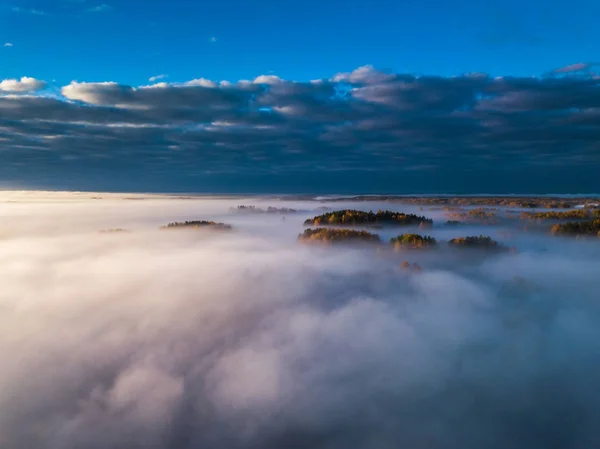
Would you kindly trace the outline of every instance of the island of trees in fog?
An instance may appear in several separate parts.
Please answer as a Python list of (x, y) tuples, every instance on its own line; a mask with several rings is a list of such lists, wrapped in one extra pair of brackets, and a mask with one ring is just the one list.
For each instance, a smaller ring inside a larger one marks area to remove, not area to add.
[(410, 234), (403, 234), (398, 236), (391, 239), (390, 242), (396, 249), (420, 249), (431, 248), (437, 246), (437, 242), (436, 239), (428, 235), (424, 236), (417, 234), (412, 233)]
[(203, 221), (193, 221), (177, 222), (173, 222), (161, 227), (161, 229), (171, 229), (190, 228), (195, 229), (206, 228), (222, 230), (231, 230), (232, 226), (224, 223), (220, 223), (212, 221)]
[(371, 211), (368, 212), (348, 209), (328, 212), (306, 220), (304, 224), (308, 226), (325, 226), (329, 225), (334, 226), (387, 225), (404, 226), (416, 225), (423, 226), (430, 226), (434, 223), (431, 219), (413, 214), (408, 214), (397, 212), (379, 210), (375, 213)]
[(380, 243), (381, 239), (377, 234), (373, 234), (363, 230), (341, 229), (313, 228), (306, 230), (298, 236), (298, 240), (307, 243), (321, 243), (330, 244), (354, 242), (357, 243), (361, 242), (372, 243)]
[(453, 247), (460, 248), (469, 248), (488, 249), (497, 250), (508, 249), (490, 237), (481, 235), (479, 236), (471, 236), (454, 238), (449, 241), (448, 244)]
[(598, 236), (600, 239), (600, 218), (592, 221), (587, 221), (569, 222), (565, 223), (557, 224), (552, 227), (551, 232), (556, 235), (586, 236)]

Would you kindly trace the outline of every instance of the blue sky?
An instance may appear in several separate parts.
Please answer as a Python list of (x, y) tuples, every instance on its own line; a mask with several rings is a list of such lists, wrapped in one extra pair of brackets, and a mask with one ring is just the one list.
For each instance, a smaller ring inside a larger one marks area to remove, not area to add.
[(534, 76), (556, 67), (598, 59), (600, 3), (594, 0), (462, 1), (349, 0), (259, 1), (239, 0), (199, 1), (185, 0), (2, 0), (0, 8), (0, 41), (14, 44), (0, 53), (0, 72), (4, 78), (31, 76), (64, 84), (74, 79), (81, 81), (114, 81), (137, 85), (158, 74), (169, 74), (169, 79), (183, 81), (201, 76), (212, 79), (251, 79), (261, 74), (274, 73), (286, 79), (305, 80), (327, 76), (368, 64), (395, 72), (446, 75), (480, 71), (492, 74)]
[(600, 2), (588, 0), (530, 1), (343, 1), (221, 0), (212, 2), (175, 0), (1, 0), (0, 13), (0, 187), (162, 191), (414, 193), (422, 192), (563, 193), (597, 192), (597, 174), (600, 170), (600, 29)]

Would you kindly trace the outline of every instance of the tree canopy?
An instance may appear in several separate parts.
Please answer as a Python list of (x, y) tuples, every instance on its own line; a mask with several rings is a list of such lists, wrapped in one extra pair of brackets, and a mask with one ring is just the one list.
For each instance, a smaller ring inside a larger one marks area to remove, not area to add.
[(500, 250), (506, 248), (488, 236), (481, 235), (479, 236), (472, 236), (460, 237), (452, 239), (448, 242), (451, 246), (459, 248), (476, 248), (485, 249)]
[(524, 212), (520, 214), (520, 219), (531, 220), (564, 220), (585, 219), (589, 219), (593, 214), (592, 212), (585, 209), (573, 209), (575, 210), (563, 211), (531, 212)]
[(408, 214), (397, 212), (379, 210), (375, 213), (370, 211), (349, 210), (341, 210), (325, 213), (306, 220), (304, 224), (311, 226), (324, 226), (331, 225), (344, 226), (367, 225), (380, 225), (384, 224), (389, 225), (403, 226), (416, 225), (423, 225), (430, 226), (434, 221), (423, 216), (418, 216), (414, 214)]
[(587, 236), (600, 236), (600, 219), (595, 219), (597, 220), (588, 221), (568, 222), (554, 225), (551, 229), (552, 234), (557, 235)]
[(298, 236), (298, 240), (307, 243), (317, 243), (332, 244), (352, 242), (379, 243), (381, 240), (379, 236), (362, 230), (338, 229), (316, 228), (311, 228), (306, 230)]
[(437, 243), (436, 239), (430, 236), (424, 236), (417, 234), (402, 234), (398, 236), (391, 239), (390, 242), (396, 249), (423, 249), (435, 247)]
[(232, 226), (227, 224), (210, 221), (200, 220), (202, 221), (196, 221), (174, 222), (170, 223), (165, 226), (161, 227), (161, 229), (169, 229), (190, 228), (195, 229), (206, 228), (222, 230), (231, 230)]

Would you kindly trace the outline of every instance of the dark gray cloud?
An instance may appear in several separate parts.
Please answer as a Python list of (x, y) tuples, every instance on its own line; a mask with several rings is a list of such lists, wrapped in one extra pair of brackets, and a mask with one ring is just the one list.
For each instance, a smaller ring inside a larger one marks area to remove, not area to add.
[[(31, 95), (46, 84), (32, 78), (2, 81), (0, 101), (0, 133), (5, 161), (0, 173), (9, 180), (31, 183), (30, 174), (43, 171), (48, 183), (65, 172), (102, 174), (102, 159), (107, 165), (106, 177), (118, 172), (140, 190), (152, 189), (147, 178), (158, 174), (174, 188), (177, 180), (196, 179), (206, 173), (228, 173), (239, 178), (241, 191), (253, 188), (250, 178), (259, 173), (276, 177), (293, 172), (299, 184), (305, 171), (317, 168), (324, 172), (337, 172), (336, 185), (344, 189), (352, 185), (353, 170), (396, 172), (400, 176), (426, 166), (448, 181), (448, 190), (458, 190), (452, 180), (454, 174), (490, 170), (501, 178), (520, 166), (534, 173), (556, 176), (557, 162), (570, 174), (581, 170), (581, 176), (570, 184), (569, 190), (584, 191), (593, 183), (585, 174), (600, 167), (599, 138), (600, 130), (600, 80), (581, 63), (553, 71), (557, 76), (495, 78), (478, 73), (452, 77), (418, 76), (380, 72), (369, 66), (312, 82), (287, 81), (272, 75), (235, 83), (215, 82), (201, 78), (184, 83), (160, 83), (149, 86), (126, 86), (114, 82), (92, 83), (74, 82), (62, 88), (59, 96)], [(467, 190), (503, 190), (501, 185), (469, 186)], [(537, 185), (524, 189), (552, 190), (552, 183)], [(414, 189), (423, 191), (428, 186), (408, 182)], [(18, 178), (14, 164), (27, 167)], [(387, 190), (407, 188), (390, 185)], [(517, 180), (526, 186), (527, 178)], [(340, 173), (348, 171), (346, 180)]]

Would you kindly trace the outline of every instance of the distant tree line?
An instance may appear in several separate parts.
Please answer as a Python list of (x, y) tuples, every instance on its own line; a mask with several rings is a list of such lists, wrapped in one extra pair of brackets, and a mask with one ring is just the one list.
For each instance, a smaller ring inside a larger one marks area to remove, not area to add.
[(430, 197), (381, 195), (379, 196), (358, 196), (350, 198), (330, 199), (329, 202), (342, 201), (392, 201), (397, 203), (421, 205), (440, 206), (448, 205), (461, 206), (498, 206), (518, 208), (538, 208), (561, 209), (568, 209), (580, 204), (587, 205), (592, 207), (600, 202), (599, 198), (570, 198), (548, 197), (504, 197), (500, 196), (496, 197), (473, 197), (469, 196), (461, 197), (448, 197), (444, 196), (436, 197)]
[(273, 214), (291, 214), (299, 212), (295, 209), (289, 208), (282, 207), (284, 208), (279, 208), (270, 206), (266, 209), (259, 208), (255, 206), (251, 205), (249, 206), (241, 205), (236, 208), (230, 208), (230, 212), (247, 213), (262, 214), (266, 213)]
[(583, 219), (587, 219), (594, 215), (598, 211), (589, 211), (585, 209), (574, 209), (576, 210), (562, 211), (532, 212), (524, 212), (520, 214), (520, 218), (526, 220), (566, 220)]

